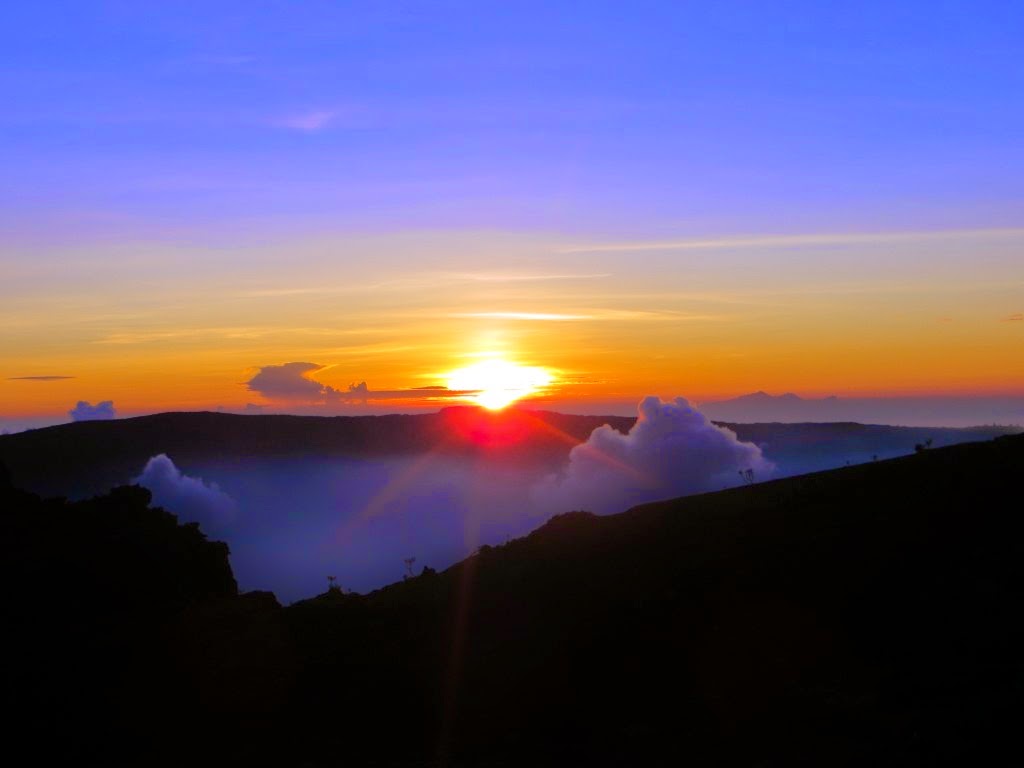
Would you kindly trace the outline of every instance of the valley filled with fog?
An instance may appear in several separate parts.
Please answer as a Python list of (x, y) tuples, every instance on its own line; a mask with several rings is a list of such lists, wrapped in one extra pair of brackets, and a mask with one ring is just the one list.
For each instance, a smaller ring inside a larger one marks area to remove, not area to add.
[[(175, 480), (165, 467), (158, 477), (153, 468), (139, 480), (154, 492), (154, 501), (174, 512), (183, 520), (198, 522), (210, 537), (226, 541), (231, 549), (231, 564), (242, 590), (273, 590), (283, 602), (308, 597), (325, 590), (329, 574), (345, 589), (364, 592), (400, 579), (408, 572), (404, 559), (417, 558), (412, 565), (418, 575), (424, 566), (443, 569), (483, 544), (495, 544), (525, 533), (543, 521), (531, 498), (531, 488), (543, 477), (539, 470), (475, 464), (447, 457), (397, 458), (389, 459), (313, 459), (249, 460), (199, 465)], [(181, 493), (180, 484), (201, 477), (204, 492)]]
[(735, 430), (713, 424), (681, 398), (667, 403), (650, 397), (640, 404), (638, 419), (624, 432), (607, 425), (594, 429), (587, 440), (564, 448), (558, 461), (545, 451), (517, 462), (486, 450), (470, 455), (437, 449), (375, 457), (230, 455), (177, 458), (171, 453), (152, 456), (129, 481), (148, 487), (156, 503), (230, 546), (232, 567), (242, 590), (270, 590), (286, 603), (323, 592), (331, 575), (345, 589), (364, 593), (428, 568), (442, 570), (484, 545), (495, 545), (526, 534), (555, 514), (579, 509), (602, 514), (621, 512), (636, 504), (913, 453), (916, 440), (933, 439), (935, 446), (985, 438), (985, 431), (922, 430), (842, 424), (792, 425), (734, 425)]

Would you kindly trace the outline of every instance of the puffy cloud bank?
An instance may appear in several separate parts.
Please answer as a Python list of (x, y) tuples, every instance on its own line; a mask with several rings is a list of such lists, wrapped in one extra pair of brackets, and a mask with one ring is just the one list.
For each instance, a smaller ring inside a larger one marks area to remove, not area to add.
[(68, 412), (73, 421), (110, 420), (116, 417), (113, 401), (100, 401), (94, 405), (86, 401), (78, 401), (75, 407)]
[(280, 365), (263, 366), (247, 383), (248, 389), (272, 400), (293, 400), (316, 401), (335, 398), (340, 394), (338, 390), (309, 378), (311, 374), (322, 370), (326, 367), (308, 362), (291, 362)]
[(219, 488), (216, 483), (208, 483), (199, 478), (183, 474), (166, 454), (159, 454), (149, 459), (141, 475), (132, 481), (146, 488), (152, 493), (154, 503), (175, 514), (184, 521), (200, 523), (205, 530), (212, 530), (230, 523), (236, 512), (236, 505), (233, 499)]
[(639, 404), (638, 420), (627, 435), (605, 425), (594, 430), (587, 442), (572, 448), (567, 469), (559, 476), (550, 477), (538, 487), (536, 494), (539, 503), (552, 511), (586, 510), (602, 514), (619, 512), (639, 503), (714, 490), (743, 483), (742, 471), (753, 470), (753, 479), (762, 479), (772, 473), (773, 465), (764, 458), (758, 446), (738, 440), (734, 432), (713, 424), (682, 397), (666, 403), (655, 397), (648, 397)]

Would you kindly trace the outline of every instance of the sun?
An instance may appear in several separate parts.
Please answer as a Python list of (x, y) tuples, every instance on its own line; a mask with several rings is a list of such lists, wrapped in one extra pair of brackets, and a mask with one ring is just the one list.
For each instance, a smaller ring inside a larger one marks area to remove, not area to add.
[(551, 384), (552, 376), (545, 368), (525, 366), (499, 359), (490, 359), (450, 372), (447, 377), (447, 385), (450, 389), (475, 393), (471, 396), (480, 405), (490, 410), (499, 410), (522, 398), (538, 392)]

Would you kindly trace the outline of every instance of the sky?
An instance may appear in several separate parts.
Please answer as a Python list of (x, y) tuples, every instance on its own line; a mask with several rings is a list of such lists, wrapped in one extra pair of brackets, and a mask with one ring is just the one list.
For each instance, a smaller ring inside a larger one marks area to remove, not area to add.
[(1024, 395), (1024, 39), (1024, 6), (1015, 2), (823, 2), (208, 3), (68, 2), (5, 4), (0, 16), (0, 427), (66, 420), (79, 403), (120, 415), (190, 409), (357, 412), (435, 408), (460, 398), (418, 388), (448, 386), (451, 371), (495, 359), (549, 372), (535, 402), (565, 410), (610, 409), (648, 395), (714, 400), (758, 390), (814, 397), (999, 397)]

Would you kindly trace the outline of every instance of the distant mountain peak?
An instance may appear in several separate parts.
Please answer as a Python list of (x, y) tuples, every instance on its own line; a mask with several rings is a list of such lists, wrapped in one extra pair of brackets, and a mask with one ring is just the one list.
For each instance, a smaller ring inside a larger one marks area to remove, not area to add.
[(822, 403), (834, 403), (840, 399), (834, 395), (821, 398), (804, 398), (792, 392), (788, 392), (778, 395), (772, 395), (762, 390), (730, 399), (705, 404), (707, 405), (744, 404), (773, 405), (783, 404)]
[(743, 403), (767, 403), (790, 402), (801, 402), (804, 400), (794, 393), (788, 392), (777, 396), (769, 394), (760, 389), (759, 391), (737, 397), (731, 400), (722, 401), (720, 402)]

